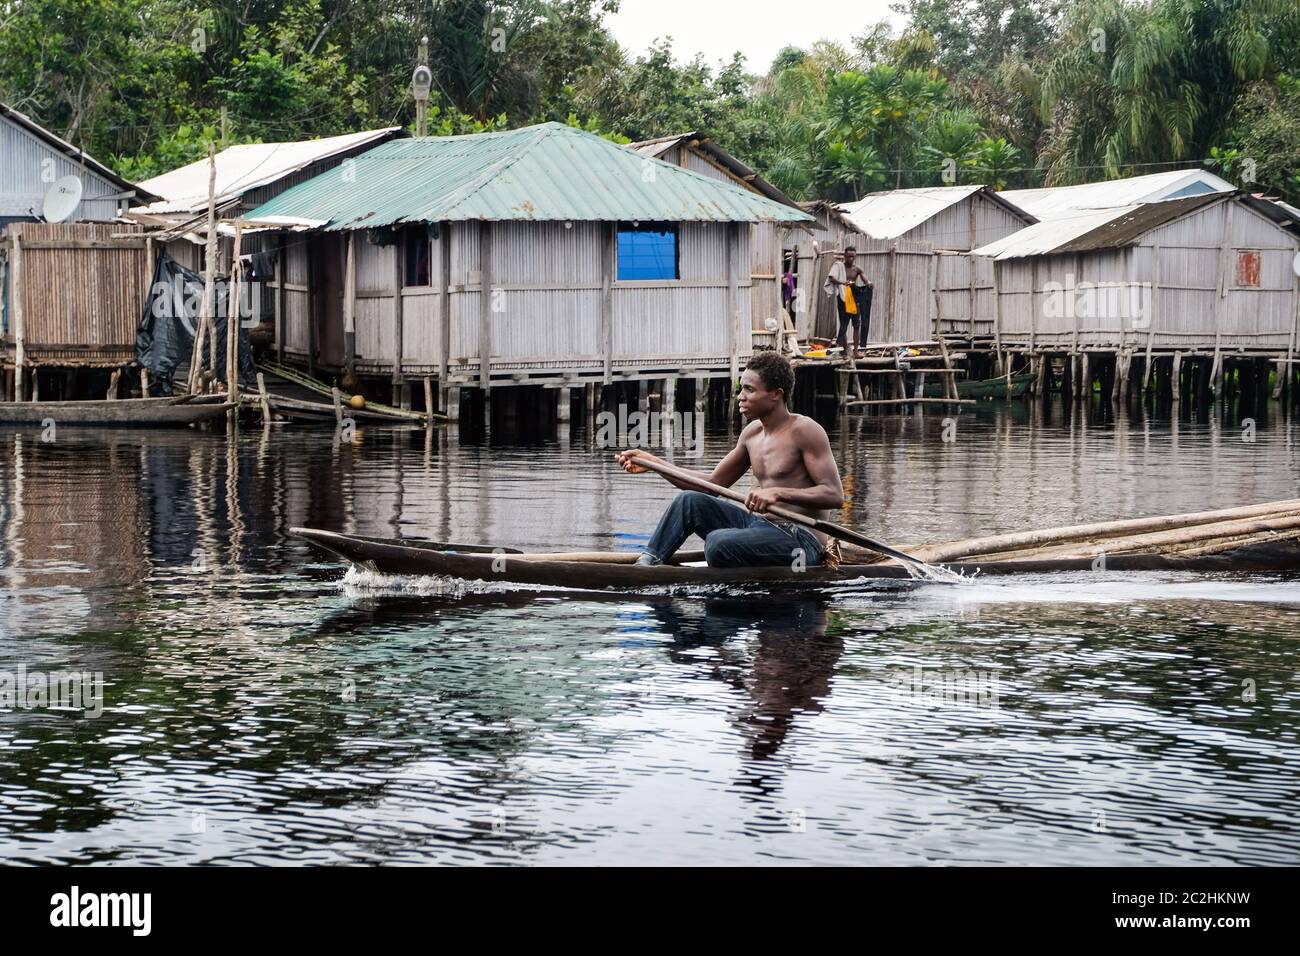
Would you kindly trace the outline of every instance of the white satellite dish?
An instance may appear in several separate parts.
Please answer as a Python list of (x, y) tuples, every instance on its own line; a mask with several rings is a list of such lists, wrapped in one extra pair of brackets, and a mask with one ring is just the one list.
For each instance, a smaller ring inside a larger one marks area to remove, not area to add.
[(81, 179), (75, 175), (68, 175), (57, 180), (46, 193), (43, 206), (43, 218), (50, 223), (63, 222), (73, 215), (81, 200), (84, 189)]

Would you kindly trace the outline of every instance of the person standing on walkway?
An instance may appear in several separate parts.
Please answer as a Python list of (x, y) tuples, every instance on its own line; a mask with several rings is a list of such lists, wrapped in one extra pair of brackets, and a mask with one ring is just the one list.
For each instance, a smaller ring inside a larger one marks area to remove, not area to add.
[(858, 355), (861, 346), (868, 338), (870, 311), (874, 286), (866, 277), (862, 269), (856, 265), (856, 248), (850, 245), (845, 248), (842, 259), (832, 265), (824, 287), (825, 294), (837, 296), (837, 308), (839, 320), (837, 342), (845, 356), (849, 356), (847, 340), (848, 327), (851, 322), (853, 329), (853, 358)]

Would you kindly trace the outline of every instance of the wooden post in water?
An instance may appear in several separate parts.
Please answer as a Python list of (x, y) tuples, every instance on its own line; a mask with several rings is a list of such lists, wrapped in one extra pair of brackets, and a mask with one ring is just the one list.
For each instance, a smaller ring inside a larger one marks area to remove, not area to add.
[(601, 241), (601, 274), (602, 278), (601, 295), (600, 344), (603, 357), (603, 371), (602, 384), (606, 386), (612, 384), (613, 316), (612, 288), (615, 276), (615, 257), (617, 237), (617, 223), (609, 223), (604, 226)]
[(349, 377), (355, 374), (356, 340), (356, 261), (355, 244), (356, 230), (347, 233), (344, 284), (344, 331), (345, 371)]
[(239, 333), (242, 322), (242, 309), (239, 296), (242, 273), (240, 260), (243, 220), (237, 220), (235, 226), (235, 232), (231, 264), (231, 274), (229, 286), (229, 303), (227, 311), (226, 373), (228, 401), (236, 404), (228, 413), (229, 420), (232, 424), (237, 421), (239, 396)]
[(272, 420), (272, 414), (269, 401), (269, 395), (266, 386), (263, 373), (259, 371), (256, 376), (264, 427), (270, 425)]
[(479, 237), (480, 294), (479, 299), (479, 355), (480, 361), (479, 378), (483, 404), (484, 434), (490, 433), (492, 420), (490, 386), (492, 345), (492, 285), (494, 277), (492, 258), (492, 222), (482, 221), (478, 223)]
[(1175, 353), (1172, 362), (1171, 377), (1172, 399), (1175, 406), (1180, 405), (1182, 394), (1182, 371), (1183, 353), (1180, 351)]
[[(728, 344), (730, 364), (730, 377), (733, 384), (740, 378), (738, 353), (741, 346), (739, 339), (739, 298), (736, 260), (738, 243), (738, 226), (734, 223), (724, 223), (723, 227), (725, 235), (725, 272), (726, 276), (725, 313), (728, 326)], [(746, 329), (746, 334), (752, 336), (752, 332)]]
[(287, 240), (282, 239), (277, 254), (277, 290), (275, 335), (277, 362), (280, 366), (284, 364), (284, 342), (287, 326)]
[(215, 195), (216, 167), (215, 158), (215, 144), (209, 144), (209, 172), (204, 275), (204, 282), (198, 326), (193, 347), (188, 391), (192, 394), (200, 390), (202, 382), (203, 347), (210, 335), (213, 343), (212, 369), (215, 375), (215, 324), (213, 320), (215, 293), (215, 282), (217, 250)]
[(13, 307), (13, 332), (15, 348), (14, 359), (15, 393), (15, 401), (20, 402), (24, 401), (25, 352), (25, 321), (24, 308), (25, 274), (24, 273), (20, 227), (12, 230), (11, 300)]

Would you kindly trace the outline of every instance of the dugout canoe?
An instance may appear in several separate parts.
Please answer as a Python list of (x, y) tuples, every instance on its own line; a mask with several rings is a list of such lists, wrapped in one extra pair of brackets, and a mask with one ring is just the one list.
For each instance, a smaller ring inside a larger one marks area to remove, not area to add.
[(227, 402), (209, 403), (188, 400), (188, 396), (183, 398), (170, 397), (114, 400), (11, 402), (0, 402), (0, 424), (22, 424), (41, 425), (49, 419), (57, 426), (142, 427), (180, 427), (220, 417), (236, 406)]
[[(1035, 376), (1031, 373), (1019, 373), (1011, 376), (1009, 382), (1006, 377), (969, 381), (958, 381), (956, 386), (959, 399), (973, 399), (1019, 397), (1027, 394)], [(942, 382), (927, 382), (923, 390), (923, 397), (944, 397)]]
[[(380, 538), (295, 527), (290, 533), (361, 569), (395, 575), (428, 575), (459, 580), (594, 590), (683, 585), (752, 585), (774, 587), (811, 588), (860, 579), (907, 579), (907, 570), (894, 563), (848, 564), (835, 568), (810, 567), (799, 573), (784, 567), (722, 569), (680, 564), (646, 567), (610, 561), (616, 555), (551, 555), (541, 552), (527, 553), (480, 545), (461, 545), (414, 538)], [(1217, 554), (1188, 557), (1151, 553), (1107, 555), (1104, 566), (1107, 571), (1170, 570), (1203, 571), (1260, 571), (1300, 569), (1300, 545), (1294, 539), (1252, 545)], [(1094, 558), (1075, 558), (957, 561), (940, 565), (966, 575), (1033, 573), (1090, 570), (1097, 566)]]

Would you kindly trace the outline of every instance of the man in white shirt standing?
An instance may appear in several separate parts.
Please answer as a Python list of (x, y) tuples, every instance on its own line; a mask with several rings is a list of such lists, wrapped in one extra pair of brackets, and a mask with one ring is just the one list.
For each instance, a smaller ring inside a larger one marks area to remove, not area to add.
[(870, 311), (874, 284), (867, 279), (862, 269), (855, 264), (856, 248), (850, 245), (845, 248), (842, 260), (834, 261), (824, 286), (827, 295), (836, 294), (839, 320), (837, 343), (847, 356), (847, 331), (851, 321), (853, 328), (853, 357), (857, 356), (861, 343), (868, 337)]

